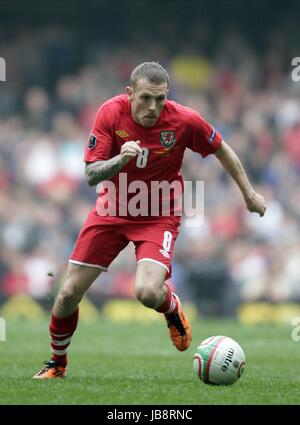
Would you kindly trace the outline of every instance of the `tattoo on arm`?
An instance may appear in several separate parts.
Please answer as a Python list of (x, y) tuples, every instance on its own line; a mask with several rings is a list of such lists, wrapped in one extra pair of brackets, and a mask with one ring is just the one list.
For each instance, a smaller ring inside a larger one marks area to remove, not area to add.
[(89, 186), (93, 186), (98, 184), (100, 182), (109, 179), (120, 171), (124, 165), (121, 160), (121, 156), (118, 155), (113, 158), (103, 161), (97, 161), (93, 163), (86, 164), (85, 173)]

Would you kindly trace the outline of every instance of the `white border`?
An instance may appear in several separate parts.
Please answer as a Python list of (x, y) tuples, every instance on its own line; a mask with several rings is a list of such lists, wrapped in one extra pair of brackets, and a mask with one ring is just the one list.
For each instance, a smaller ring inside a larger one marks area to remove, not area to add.
[(71, 263), (80, 265), (85, 266), (91, 267), (98, 268), (104, 271), (107, 271), (108, 269), (108, 268), (98, 265), (86, 263), (70, 259), (69, 262)]
[(160, 265), (166, 269), (169, 274), (169, 268), (163, 263), (153, 259), (149, 258), (143, 258), (137, 261), (137, 263), (138, 263), (142, 261), (148, 261), (153, 262)]

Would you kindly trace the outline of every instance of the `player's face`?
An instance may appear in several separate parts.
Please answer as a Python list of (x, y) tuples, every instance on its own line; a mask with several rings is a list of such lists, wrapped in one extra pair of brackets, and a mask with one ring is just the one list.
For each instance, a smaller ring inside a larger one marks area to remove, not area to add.
[(131, 108), (133, 119), (140, 124), (145, 127), (151, 127), (155, 125), (164, 106), (168, 90), (167, 83), (157, 85), (150, 83), (146, 80), (139, 80), (134, 87), (127, 87), (127, 93), (131, 102)]

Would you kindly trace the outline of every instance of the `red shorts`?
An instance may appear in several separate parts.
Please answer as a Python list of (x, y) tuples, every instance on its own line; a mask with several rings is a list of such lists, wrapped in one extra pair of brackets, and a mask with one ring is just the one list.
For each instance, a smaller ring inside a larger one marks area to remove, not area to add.
[(166, 269), (167, 273), (166, 279), (170, 278), (171, 274), (171, 260), (175, 241), (178, 235), (180, 222), (178, 217), (163, 217), (144, 219), (132, 220), (121, 217), (102, 217), (98, 216), (94, 208), (89, 214), (80, 232), (69, 261), (75, 264), (92, 266), (100, 269), (106, 271), (108, 267), (121, 251), (127, 246), (130, 241), (134, 242), (137, 262), (144, 261), (151, 261), (159, 264)]

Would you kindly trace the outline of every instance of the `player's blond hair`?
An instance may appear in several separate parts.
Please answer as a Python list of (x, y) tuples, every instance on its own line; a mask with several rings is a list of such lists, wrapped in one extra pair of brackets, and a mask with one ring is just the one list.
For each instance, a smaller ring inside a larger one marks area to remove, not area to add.
[(159, 63), (155, 62), (144, 62), (136, 67), (132, 72), (130, 79), (130, 87), (134, 87), (138, 81), (143, 79), (153, 84), (159, 85), (165, 83), (166, 83), (169, 88), (169, 80), (170, 82), (169, 76), (167, 72)]

